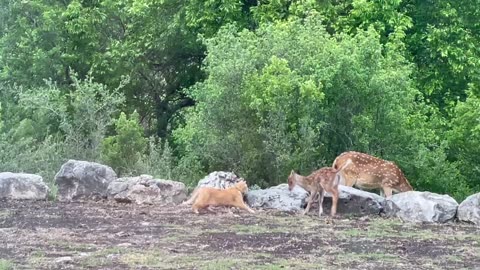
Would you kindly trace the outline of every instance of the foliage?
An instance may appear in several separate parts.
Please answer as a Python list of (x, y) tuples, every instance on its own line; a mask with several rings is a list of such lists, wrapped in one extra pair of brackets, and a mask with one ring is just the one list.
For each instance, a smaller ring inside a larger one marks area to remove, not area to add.
[[(77, 80), (74, 76), (74, 82), (69, 92), (60, 88), (51, 81), (47, 81), (45, 86), (26, 90), (16, 87), (3, 87), (3, 94), (11, 103), (2, 115), (6, 128), (0, 131), (0, 171), (27, 172), (41, 175), (54, 192), (54, 176), (59, 169), (62, 163), (69, 159), (97, 160), (100, 156), (100, 143), (105, 135), (112, 116), (122, 103), (124, 99), (117, 89), (111, 91), (101, 84), (94, 82), (92, 77), (85, 80)], [(23, 119), (17, 123), (16, 119)]]
[(453, 118), (450, 124), (452, 126), (447, 133), (448, 139), (450, 143), (450, 147), (448, 152), (452, 159), (458, 162), (461, 169), (461, 173), (469, 180), (471, 186), (476, 190), (480, 190), (480, 180), (478, 177), (480, 170), (479, 164), (480, 162), (480, 98), (474, 94), (473, 88), (471, 89), (465, 102), (459, 102), (456, 106), (453, 112)]
[(458, 99), (465, 100), (470, 84), (479, 85), (479, 79), (480, 50), (477, 45), (480, 41), (480, 28), (478, 6), (478, 2), (469, 0), (465, 1), (439, 1), (429, 2), (412, 0), (404, 1), (407, 12), (413, 21), (413, 27), (409, 32), (406, 39), (406, 45), (413, 61), (417, 67), (416, 77), (419, 87), (429, 100), (438, 106), (443, 112), (454, 106)]
[(142, 128), (139, 124), (139, 114), (135, 111), (130, 116), (128, 120), (126, 114), (122, 112), (119, 117), (115, 122), (115, 127), (116, 135), (105, 138), (102, 144), (102, 160), (112, 167), (119, 175), (127, 175), (138, 172), (131, 170), (138, 166), (137, 165), (146, 147), (147, 141), (143, 136), (143, 132)]
[(117, 111), (124, 101), (124, 97), (119, 91), (128, 80), (126, 78), (118, 88), (111, 91), (104, 85), (93, 81), (93, 77), (89, 77), (85, 80), (80, 80), (73, 76), (73, 82), (71, 91), (67, 94), (63, 93), (66, 91), (48, 80), (45, 88), (29, 90), (20, 93), (20, 102), (22, 106), (28, 110), (33, 110), (32, 116), (49, 120), (45, 125), (52, 132), (57, 132), (64, 136), (66, 143), (71, 146), (67, 151), (71, 158), (80, 159), (95, 160), (99, 158), (99, 148), (112, 117)]
[(206, 60), (206, 71), (208, 79), (192, 88), (191, 94), (197, 103), (196, 109), (188, 115), (186, 127), (177, 131), (177, 140), (183, 145), (186, 155), (192, 154), (201, 158), (210, 170), (221, 169), (234, 170), (253, 179), (263, 180), (271, 184), (283, 181), (288, 171), (293, 168), (306, 172), (332, 161), (335, 154), (344, 149), (353, 148), (372, 153), (390, 153), (401, 147), (401, 143), (409, 140), (408, 135), (401, 127), (415, 108), (413, 101), (417, 92), (409, 85), (410, 66), (403, 63), (401, 57), (383, 56), (379, 38), (374, 30), (363, 31), (352, 37), (346, 35), (330, 36), (316, 17), (308, 17), (306, 21), (296, 20), (264, 26), (255, 32), (243, 31), (237, 34), (235, 28), (224, 28), (217, 37), (206, 41), (209, 54)]
[[(397, 162), (417, 189), (453, 194), (458, 199), (480, 188), (478, 161), (478, 126), (480, 14), (477, 1), (359, 0), (251, 1), (100, 0), (26, 1), (0, 0), (0, 150), (1, 170), (41, 172), (50, 182), (61, 161), (68, 158), (98, 160), (102, 157), (117, 164), (125, 174), (143, 172), (166, 178), (178, 178), (191, 184), (212, 169), (232, 170), (263, 186), (284, 181), (285, 175), (292, 167), (306, 173), (315, 168), (330, 164), (335, 156), (344, 150), (358, 150)], [(128, 155), (128, 149), (117, 142), (128, 131), (140, 142)], [(114, 130), (112, 125), (120, 110), (125, 111), (124, 125), (131, 130)], [(113, 160), (113, 156), (124, 156), (129, 160)], [(132, 119), (125, 116), (135, 111), (139, 114)]]

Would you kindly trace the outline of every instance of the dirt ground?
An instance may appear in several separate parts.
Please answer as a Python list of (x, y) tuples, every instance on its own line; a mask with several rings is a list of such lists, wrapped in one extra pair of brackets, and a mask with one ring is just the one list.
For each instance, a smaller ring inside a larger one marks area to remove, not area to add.
[(357, 218), (342, 216), (336, 219), (322, 218), (270, 211), (258, 211), (254, 214), (238, 211), (229, 212), (224, 209), (197, 216), (186, 206), (164, 207), (109, 203), (14, 202), (0, 201), (0, 270), (7, 269), (272, 269), (480, 269), (480, 228), (458, 223), (444, 225), (408, 224), (397, 220), (378, 217)]

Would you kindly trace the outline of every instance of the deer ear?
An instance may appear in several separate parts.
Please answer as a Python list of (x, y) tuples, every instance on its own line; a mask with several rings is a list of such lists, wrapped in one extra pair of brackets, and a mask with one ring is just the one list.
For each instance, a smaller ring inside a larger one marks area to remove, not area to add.
[(292, 168), (290, 175), (293, 175), (295, 172)]

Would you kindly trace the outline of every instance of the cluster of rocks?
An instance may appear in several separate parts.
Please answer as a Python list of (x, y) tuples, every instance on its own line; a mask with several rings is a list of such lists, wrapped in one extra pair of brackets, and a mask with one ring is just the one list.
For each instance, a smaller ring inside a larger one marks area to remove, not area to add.
[[(183, 183), (169, 180), (155, 179), (149, 175), (141, 175), (137, 177), (130, 177), (118, 178), (115, 172), (110, 167), (92, 162), (69, 160), (60, 169), (54, 178), (58, 188), (58, 200), (64, 202), (91, 200), (102, 200), (106, 199), (118, 202), (128, 203), (164, 205), (178, 205), (187, 198), (187, 189)], [(411, 191), (395, 194), (388, 200), (376, 194), (340, 185), (340, 196), (338, 206), (338, 213), (357, 216), (382, 214), (391, 217), (396, 217), (409, 222), (428, 222), (443, 223), (457, 219), (463, 221), (480, 225), (480, 193), (472, 195), (459, 204), (450, 196), (426, 192)], [(305, 207), (308, 194), (305, 190), (297, 186), (290, 192), (286, 183), (265, 189), (249, 190), (245, 197), (248, 204), (253, 208), (272, 209), (283, 211), (301, 211)], [(47, 199), (49, 191), (41, 176), (30, 174), (3, 172), (0, 176), (0, 199), (4, 198), (20, 200), (43, 200)], [(199, 181), (198, 187), (212, 187), (222, 189), (230, 187), (242, 179), (233, 173), (220, 171), (211, 173)], [(323, 205), (325, 214), (329, 213), (331, 205), (331, 195), (327, 193)]]

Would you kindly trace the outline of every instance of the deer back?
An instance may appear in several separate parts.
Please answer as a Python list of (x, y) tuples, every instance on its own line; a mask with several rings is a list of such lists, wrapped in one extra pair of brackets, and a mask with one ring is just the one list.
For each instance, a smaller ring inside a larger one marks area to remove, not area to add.
[(400, 168), (392, 162), (388, 161), (366, 154), (358, 152), (351, 151), (349, 152), (344, 152), (335, 159), (333, 166), (336, 169), (341, 168), (348, 160), (352, 161), (350, 165), (344, 168), (342, 175), (344, 178), (343, 184), (350, 186), (356, 185), (362, 188), (370, 189), (379, 188), (383, 186), (388, 186), (398, 191), (407, 191), (412, 189)]

